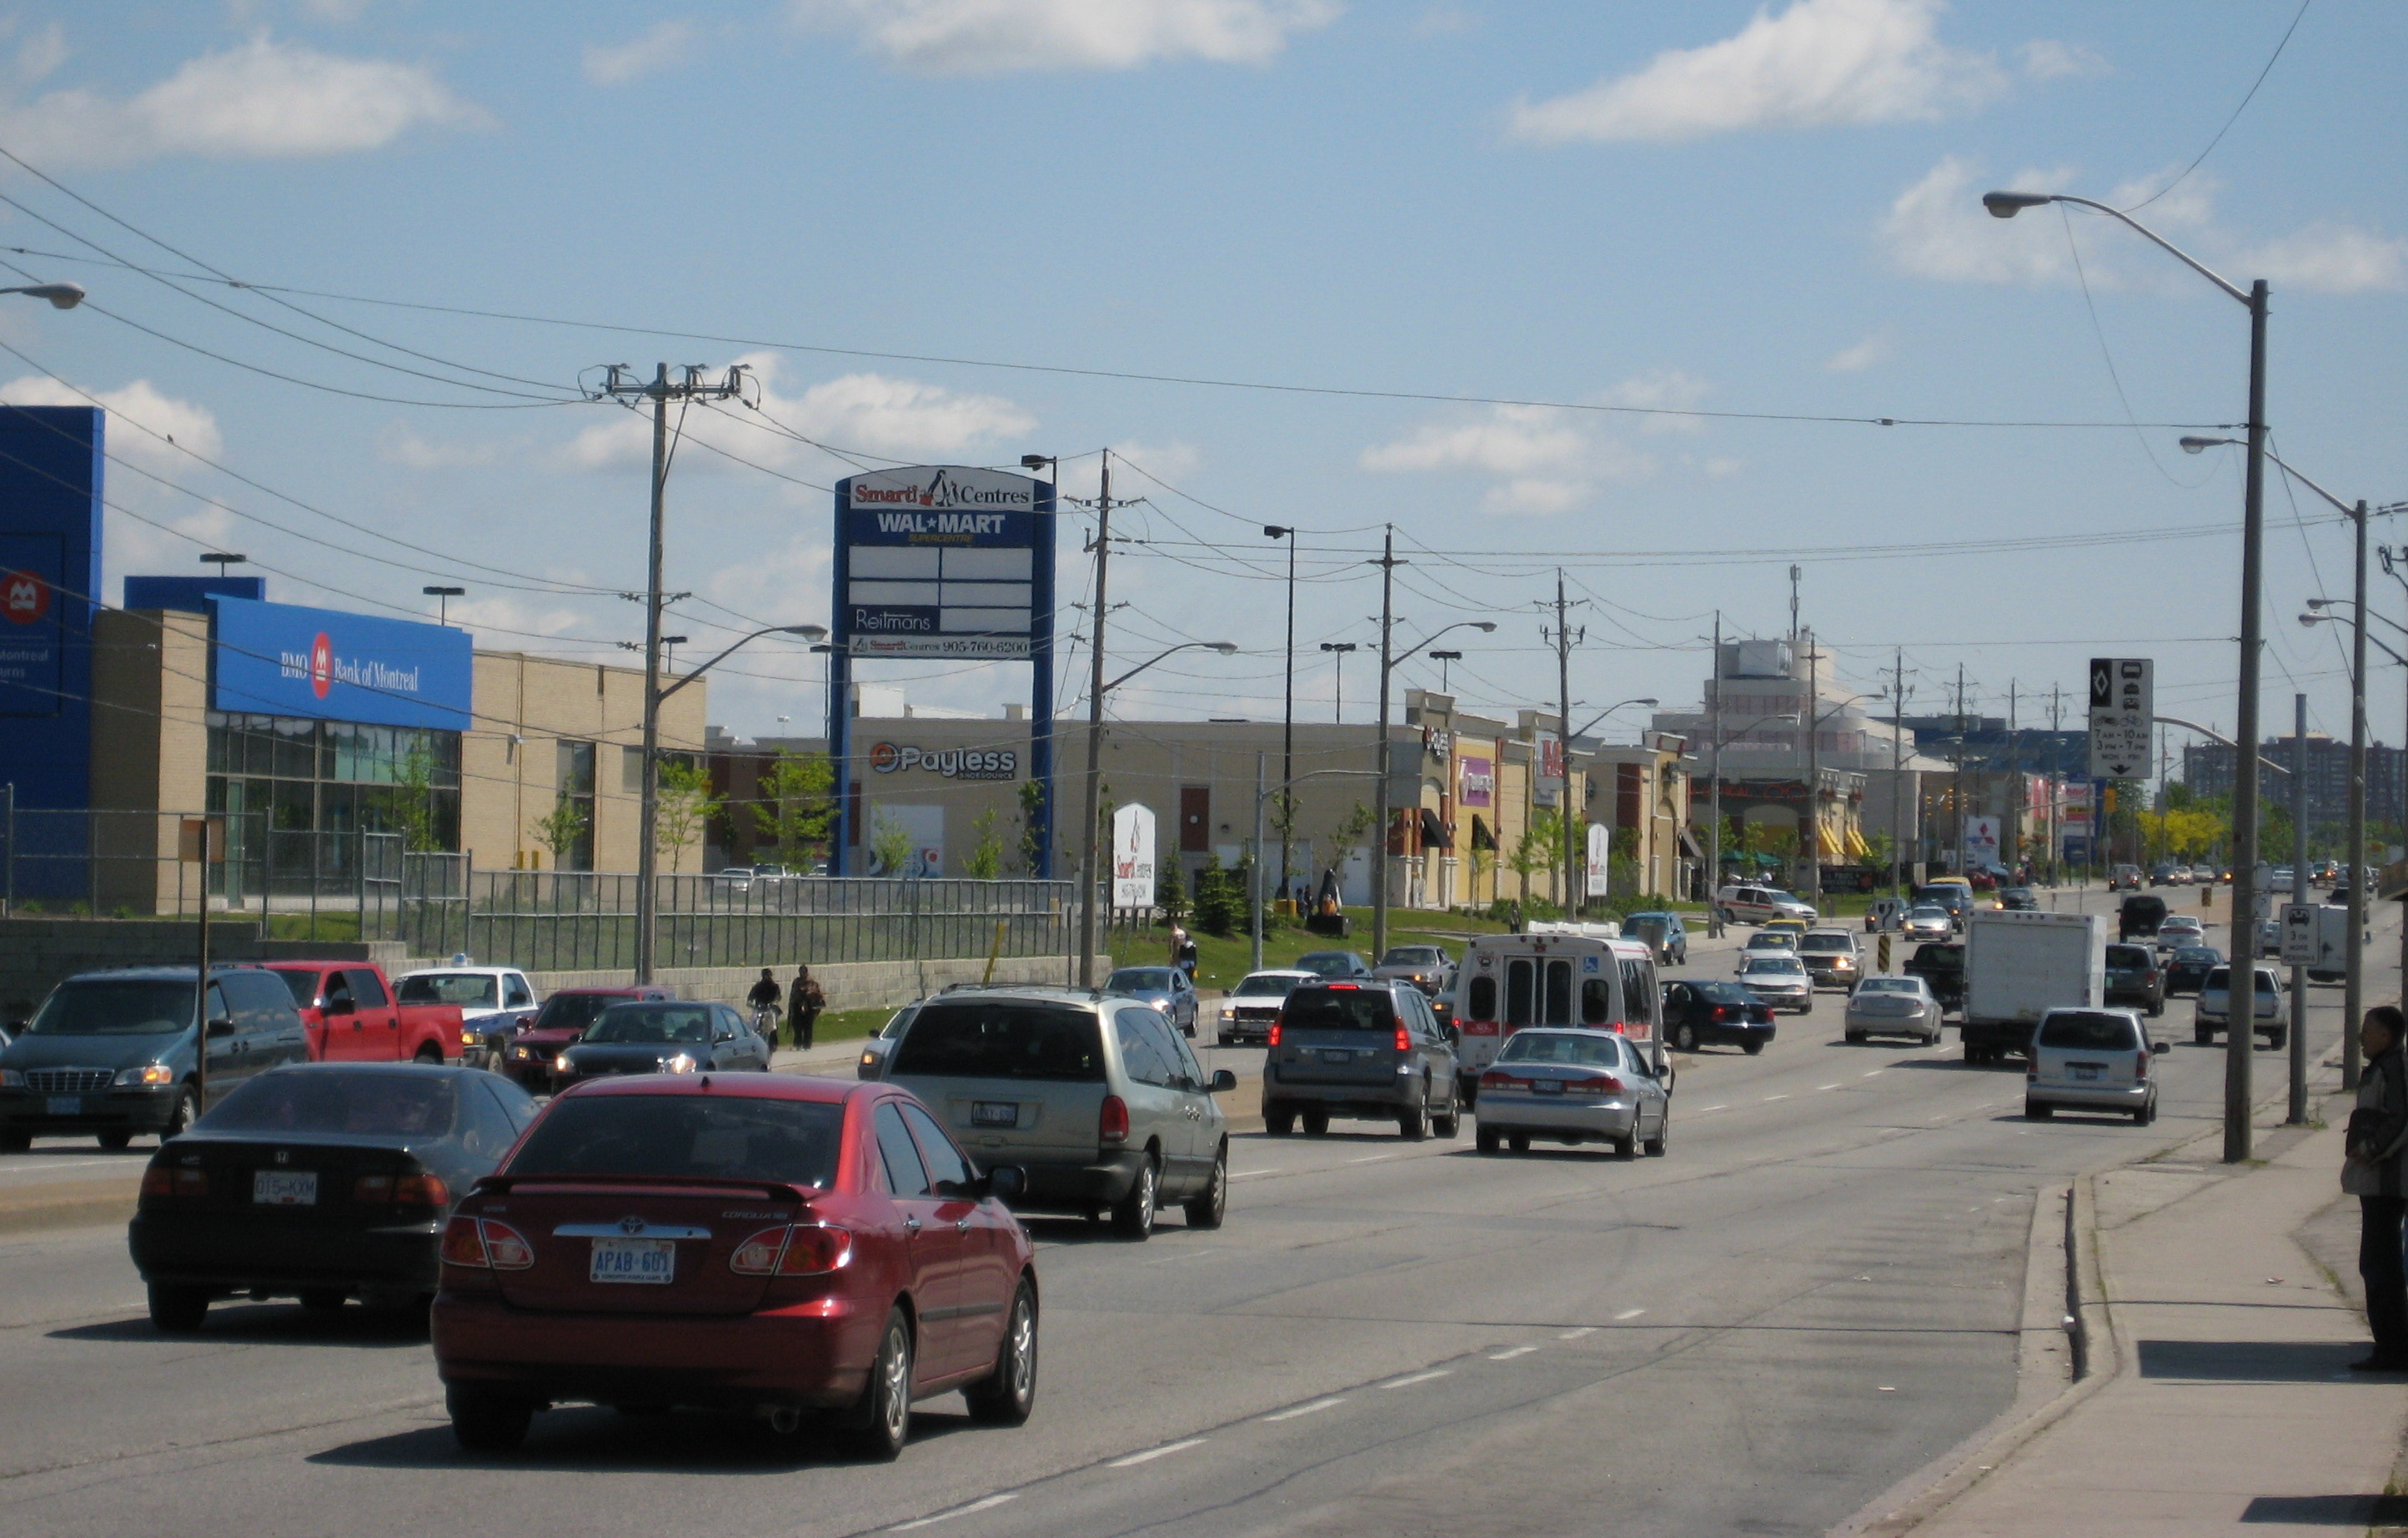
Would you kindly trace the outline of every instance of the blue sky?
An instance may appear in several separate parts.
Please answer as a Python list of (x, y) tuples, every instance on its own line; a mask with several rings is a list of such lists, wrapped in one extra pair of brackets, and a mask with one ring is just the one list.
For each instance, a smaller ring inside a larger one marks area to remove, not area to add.
[[(1174, 657), (1114, 702), (1127, 715), (1277, 715), (1282, 586), (1263, 521), (1305, 527), (1298, 713), (1326, 720), (1333, 684), (1317, 642), (1373, 640), (1377, 525), (1398, 525), (1406, 641), (1459, 618), (1498, 619), (1453, 678), (1467, 704), (1503, 708), (1554, 693), (1534, 606), (1567, 562), (1589, 640), (1573, 665), (1578, 697), (1695, 699), (1712, 610), (1739, 632), (1785, 626), (1788, 563), (1804, 564), (1803, 609), (1863, 689), (1901, 646), (1923, 709), (1963, 665), (1983, 707), (2078, 683), (2094, 652), (2158, 657), (2162, 709), (2232, 723), (2240, 465), (2176, 452), (2171, 424), (2241, 420), (2246, 337), (2243, 309), (2103, 218), (1985, 217), (1979, 193), (2003, 183), (2132, 203), (2164, 188), (2229, 118), (2298, 10), (2296, 0), (2102, 6), (1872, 0), (1562, 6), (1267, 0), (803, 0), (748, 6), (466, 7), (426, 0), (249, 0), (227, 6), (21, 5), (0, 44), (0, 143), (181, 257), (12, 170), (0, 237), (25, 272), (84, 281), (99, 311), (0, 310), (0, 340), (181, 446), (116, 428), (119, 451), (184, 491), (116, 469), (110, 575), (191, 568), (200, 544), (249, 551), (283, 597), (423, 611), (422, 584), (459, 580), (481, 643), (600, 658), (637, 633), (645, 486), (642, 424), (599, 405), (464, 410), (360, 399), (276, 380), (192, 350), (353, 392), (489, 406), (520, 401), (345, 358), (253, 322), (427, 371), (553, 398), (604, 362), (752, 363), (781, 426), (868, 455), (991, 464), (1060, 453), (1070, 490), (1092, 493), (1096, 448), (1122, 454), (1131, 546), (1114, 568), (1116, 664), (1185, 639), (1238, 640), (1240, 655)], [(2408, 309), (2408, 124), (2395, 86), (2408, 15), (2372, 0), (2315, 0), (2257, 96), (2208, 159), (2140, 216), (2231, 278), (2273, 282), (2272, 420), (2284, 455), (2345, 496), (2408, 497), (2400, 367)], [(759, 623), (825, 619), (827, 486), (848, 466), (757, 423), (696, 414), (688, 449), (671, 485), (671, 580), (694, 649)], [(2306, 688), (2319, 728), (2347, 728), (2340, 650), (2290, 622), (2306, 595), (2347, 592), (2346, 530), (2277, 494), (2270, 500), (2267, 720)], [(1488, 405), (1211, 388), (647, 336), (296, 297), (306, 316), (238, 292), (68, 260), (84, 239), (145, 266), (340, 294), (811, 347), (1557, 405)], [(816, 715), (816, 659), (765, 642), (713, 677), (712, 718), (750, 735)], [(918, 701), (988, 710), (1025, 694), (1025, 670), (885, 664)], [(1894, 426), (1620, 414), (1562, 406), (2108, 424), (2059, 429)], [(29, 364), (0, 357), (9, 399), (73, 399)], [(2379, 734), (2400, 739), (2399, 670), (2374, 680)], [(192, 448), (335, 522), (195, 463)], [(1370, 675), (1357, 655), (1346, 714), (1366, 718)]]

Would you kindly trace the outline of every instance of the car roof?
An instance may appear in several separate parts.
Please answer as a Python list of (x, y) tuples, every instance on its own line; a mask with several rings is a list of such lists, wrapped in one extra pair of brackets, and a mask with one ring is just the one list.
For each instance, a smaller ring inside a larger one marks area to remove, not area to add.
[(472, 964), (457, 966), (439, 966), (415, 969), (399, 974), (399, 979), (431, 975), (466, 975), (470, 974), (497, 976), (523, 972), (523, 969), (511, 966)]
[(915, 1001), (915, 1005), (924, 1006), (938, 1002), (956, 1002), (988, 997), (1092, 1005), (1106, 998), (1118, 997), (1102, 988), (1083, 989), (1056, 985), (962, 984), (951, 985), (936, 994)]
[(1338, 957), (1341, 958), (1359, 957), (1359, 954), (1349, 950), (1325, 950), (1304, 953), (1299, 956), (1299, 960), (1306, 960), (1317, 956)]
[(856, 1082), (798, 1074), (770, 1073), (708, 1072), (697, 1074), (660, 1074), (585, 1080), (560, 1093), (559, 1100), (621, 1095), (647, 1096), (710, 1095), (831, 1104), (895, 1087), (881, 1082)]
[(566, 987), (551, 990), (550, 997), (609, 997), (634, 999), (655, 999), (659, 1001), (687, 1001), (675, 999), (673, 993), (663, 985), (597, 985)]
[(1264, 969), (1259, 970), (1247, 973), (1240, 981), (1257, 977), (1318, 979), (1318, 975), (1299, 969)]

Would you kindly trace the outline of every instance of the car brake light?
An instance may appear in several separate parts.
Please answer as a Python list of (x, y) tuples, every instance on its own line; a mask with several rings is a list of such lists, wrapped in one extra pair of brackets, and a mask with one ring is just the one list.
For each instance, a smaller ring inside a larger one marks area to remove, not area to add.
[(480, 1269), (523, 1270), (531, 1268), (535, 1260), (531, 1245), (523, 1234), (504, 1223), (489, 1219), (455, 1215), (446, 1226), (440, 1252), (444, 1262)]
[(1499, 1071), (1492, 1070), (1483, 1073), (1479, 1083), (1482, 1089), (1512, 1089), (1527, 1087), (1527, 1082), (1512, 1074)]
[(1274, 1048), (1280, 1046), (1283, 1021), (1275, 1018), (1269, 1027), (1267, 1041), (1267, 1046)]
[(2136, 1081), (2145, 1080), (2148, 1076), (2151, 1054), (2144, 1050), (2136, 1054), (2134, 1075)]
[(398, 1204), (440, 1207), (450, 1204), (450, 1191), (439, 1176), (428, 1173), (401, 1176), (394, 1184), (393, 1200)]
[(142, 1197), (204, 1197), (209, 1192), (206, 1171), (198, 1169), (175, 1168), (154, 1163), (145, 1173), (140, 1192)]
[(490, 1264), (479, 1227), (480, 1219), (466, 1215), (454, 1215), (446, 1226), (440, 1244), (440, 1258), (444, 1263), (480, 1269), (490, 1269)]
[(1583, 1079), (1566, 1081), (1565, 1092), (1587, 1095), (1619, 1096), (1624, 1092), (1624, 1085), (1619, 1079), (1610, 1075), (1599, 1075)]
[(1398, 1026), (1395, 1033), (1395, 1050), (1401, 1055), (1411, 1052), (1411, 1040), (1409, 1030), (1404, 1026)]
[(730, 1257), (730, 1269), (737, 1273), (752, 1275), (815, 1275), (837, 1271), (849, 1264), (852, 1254), (852, 1234), (842, 1228), (817, 1224), (798, 1224), (760, 1229), (748, 1237)]
[(1099, 1116), (1099, 1140), (1105, 1143), (1125, 1143), (1129, 1132), (1130, 1125), (1127, 1105), (1119, 1096), (1107, 1096), (1103, 1100)]
[(1349, 982), (1331, 982), (1324, 985), (1333, 991), (1359, 991), (1360, 985)]

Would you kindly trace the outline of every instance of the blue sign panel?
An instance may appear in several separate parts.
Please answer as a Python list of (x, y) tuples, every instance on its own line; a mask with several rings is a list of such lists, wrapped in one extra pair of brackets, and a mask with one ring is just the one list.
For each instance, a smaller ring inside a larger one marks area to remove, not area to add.
[(0, 781), (12, 784), (20, 808), (71, 809), (88, 805), (91, 753), (92, 631), (100, 563), (104, 414), (94, 408), (0, 406)]
[(208, 611), (208, 601), (211, 597), (231, 597), (260, 600), (265, 599), (265, 583), (263, 578), (214, 575), (194, 576), (127, 576), (123, 580), (123, 608), (132, 611), (176, 611), (205, 614)]
[(223, 597), (210, 600), (215, 615), (211, 704), (218, 711), (461, 731), (470, 727), (474, 643), (466, 631), (440, 625)]
[(63, 541), (57, 535), (0, 535), (0, 717), (56, 717), (64, 706), (64, 607), (59, 599), (64, 578)]

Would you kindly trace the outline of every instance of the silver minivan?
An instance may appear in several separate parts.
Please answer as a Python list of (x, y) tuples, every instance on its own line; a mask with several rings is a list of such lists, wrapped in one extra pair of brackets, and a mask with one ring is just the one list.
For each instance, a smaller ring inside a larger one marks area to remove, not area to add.
[(1218, 1228), (1226, 1210), (1228, 1127), (1213, 1095), (1237, 1087), (1229, 1070), (1206, 1075), (1183, 1038), (1153, 1005), (1122, 996), (1066, 988), (998, 987), (951, 990), (922, 1001), (896, 1036), (875, 1075), (917, 1093), (982, 1169), (1009, 1163), (1025, 1170), (1025, 1190), (1011, 1202), (1014, 1209), (1082, 1213), (1094, 1221), (1109, 1214), (1116, 1229), (1134, 1240), (1148, 1237), (1160, 1206), (1179, 1202), (1191, 1228)]
[(2047, 1011), (2035, 1029), (2027, 1073), (2025, 1114), (2029, 1119), (2048, 1119), (2059, 1109), (2130, 1114), (2141, 1126), (2154, 1121), (2158, 1093), (2152, 1057), (2168, 1050), (2166, 1042), (2152, 1042), (2137, 1012), (2130, 1009), (2060, 1008)]

